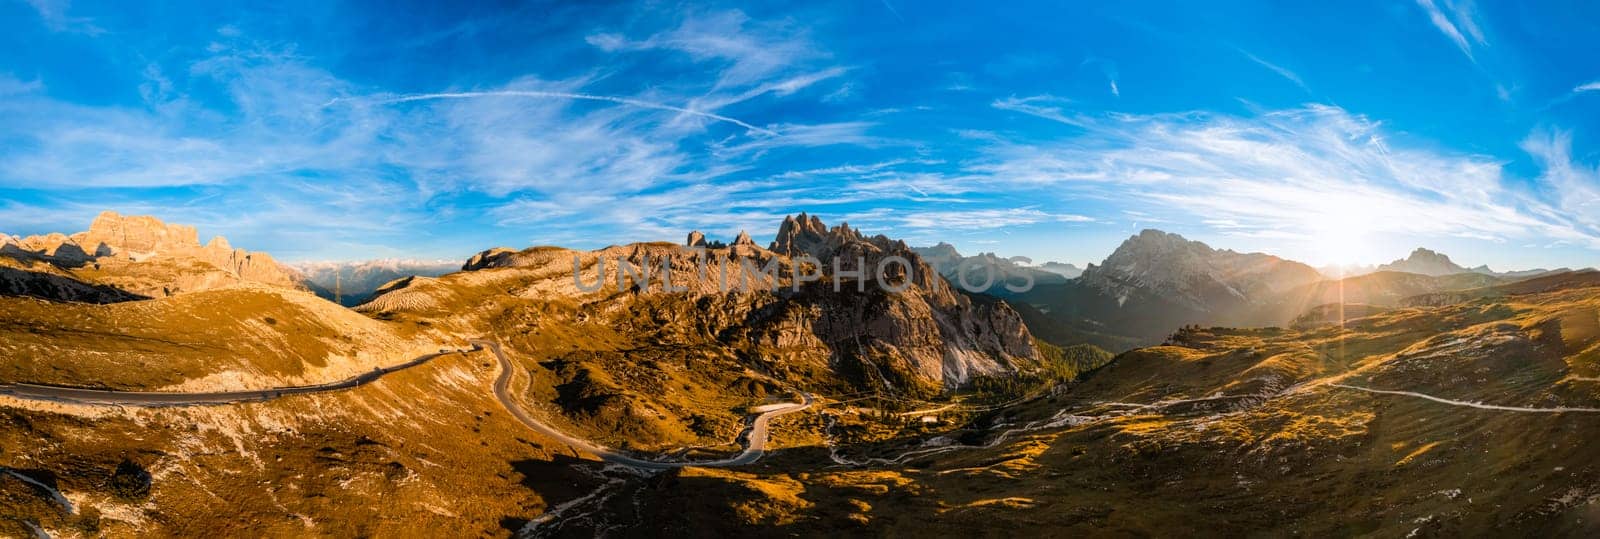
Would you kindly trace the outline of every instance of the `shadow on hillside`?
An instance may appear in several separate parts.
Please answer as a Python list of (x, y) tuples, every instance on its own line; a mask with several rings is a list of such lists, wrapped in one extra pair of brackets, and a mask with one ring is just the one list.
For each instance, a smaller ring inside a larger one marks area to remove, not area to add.
[[(529, 459), (510, 461), (510, 465), (515, 472), (520, 475), (519, 484), (537, 494), (545, 504), (545, 511), (588, 495), (605, 485), (606, 481), (602, 475), (605, 464), (599, 461), (582, 459), (562, 454), (555, 454), (548, 460)], [(531, 518), (525, 516), (509, 515), (500, 519), (501, 526), (514, 534), (530, 522)]]
[(62, 301), (86, 303), (105, 304), (148, 299), (148, 297), (132, 293), (107, 285), (94, 285), (67, 277), (45, 273), (6, 267), (0, 267), (0, 295), (30, 297), (53, 301)]

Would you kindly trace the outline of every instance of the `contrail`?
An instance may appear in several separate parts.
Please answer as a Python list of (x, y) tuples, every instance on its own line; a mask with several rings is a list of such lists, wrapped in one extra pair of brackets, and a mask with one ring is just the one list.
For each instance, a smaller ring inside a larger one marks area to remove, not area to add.
[[(415, 94), (375, 99), (374, 102), (381, 104), (390, 104), (429, 100), (466, 99), (485, 97), (526, 97), (583, 100), (608, 102), (649, 109), (677, 112), (733, 124), (753, 131), (772, 136), (778, 136), (777, 132), (756, 126), (738, 119), (713, 113), (659, 103), (619, 97), (589, 94), (528, 90), (503, 90), (497, 91)], [(339, 101), (354, 100), (347, 98), (337, 98), (327, 103), (330, 105)]]

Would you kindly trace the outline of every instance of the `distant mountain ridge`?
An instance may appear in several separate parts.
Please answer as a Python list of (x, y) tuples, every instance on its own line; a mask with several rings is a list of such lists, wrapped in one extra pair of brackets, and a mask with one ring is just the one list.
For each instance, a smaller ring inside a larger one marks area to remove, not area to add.
[(1569, 267), (1552, 270), (1541, 268), (1529, 270), (1505, 272), (1496, 272), (1484, 264), (1469, 269), (1453, 262), (1449, 256), (1426, 248), (1418, 247), (1406, 258), (1396, 260), (1390, 263), (1377, 266), (1373, 271), (1391, 271), (1432, 276), (1440, 276), (1467, 273), (1475, 273), (1500, 277), (1518, 278), (1550, 273), (1570, 271)]
[(304, 275), (306, 279), (325, 291), (322, 295), (330, 299), (335, 299), (344, 306), (354, 306), (365, 302), (378, 289), (389, 282), (412, 276), (434, 277), (460, 270), (464, 264), (453, 260), (423, 260), (390, 258), (362, 261), (343, 261), (303, 262), (289, 265)]
[(1030, 277), (1034, 284), (1060, 284), (1082, 274), (1074, 265), (1055, 262), (1048, 262), (1042, 266), (1025, 265), (1013, 259), (1001, 257), (991, 252), (985, 252), (972, 256), (962, 256), (952, 244), (941, 242), (931, 247), (915, 247), (911, 249), (922, 256), (941, 276), (954, 285), (960, 286), (961, 272), (965, 272), (966, 282), (975, 286), (983, 284), (991, 273), (995, 281), (987, 287), (986, 292), (1004, 296), (1010, 293), (1005, 286), (1008, 282), (1015, 286), (1024, 286)]
[(1321, 274), (1311, 266), (1260, 253), (1239, 253), (1229, 250), (1216, 250), (1201, 242), (1189, 240), (1179, 235), (1150, 229), (1128, 238), (1100, 265), (1090, 264), (1079, 278), (1057, 285), (1043, 285), (1015, 299), (1037, 308), (1041, 315), (1029, 321), (1036, 326), (1053, 325), (1058, 327), (1036, 330), (1041, 334), (1072, 337), (1113, 350), (1124, 350), (1138, 345), (1157, 343), (1176, 328), (1190, 324), (1254, 325), (1259, 322), (1259, 312), (1276, 302), (1281, 292), (1322, 280)]
[(1332, 278), (1305, 264), (1264, 254), (1214, 249), (1203, 243), (1157, 230), (1145, 230), (1123, 242), (1101, 265), (1090, 264), (1082, 276), (1065, 284), (1042, 286), (1015, 299), (1034, 309), (1019, 308), (1035, 332), (1060, 346), (1086, 341), (1115, 351), (1159, 342), (1173, 331), (1185, 325), (1222, 326), (1284, 326), (1314, 311), (1325, 314), (1329, 304), (1350, 303), (1382, 308), (1405, 306), (1410, 298), (1427, 295), (1437, 301), (1451, 291), (1491, 287), (1532, 277), (1571, 273), (1566, 269), (1495, 272), (1483, 266), (1468, 269), (1456, 264), (1445, 255), (1420, 247), (1408, 257), (1366, 272)]
[(1070, 279), (1076, 278), (1082, 275), (1084, 270), (1071, 263), (1065, 263), (1050, 261), (1039, 266), (1039, 269), (1057, 274)]

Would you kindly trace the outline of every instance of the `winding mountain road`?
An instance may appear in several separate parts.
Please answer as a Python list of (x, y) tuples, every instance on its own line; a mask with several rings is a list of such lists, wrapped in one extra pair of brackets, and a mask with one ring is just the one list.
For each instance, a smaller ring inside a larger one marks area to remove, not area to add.
[(668, 462), (639, 459), (564, 433), (530, 416), (512, 399), (509, 387), (515, 368), (497, 343), (485, 340), (471, 340), (471, 344), (488, 348), (497, 358), (500, 364), (500, 372), (493, 386), (495, 396), (502, 406), (520, 422), (531, 429), (569, 445), (595, 455), (608, 462), (639, 468), (659, 470), (690, 466), (709, 467), (721, 467), (747, 465), (755, 462), (763, 456), (769, 436), (769, 423), (772, 418), (806, 409), (815, 402), (811, 394), (801, 393), (802, 401), (766, 411), (756, 416), (749, 427), (739, 437), (746, 448), (737, 455), (723, 460), (692, 462)]
[(223, 405), (250, 402), (263, 402), (286, 396), (310, 394), (352, 389), (373, 382), (388, 374), (418, 366), (443, 355), (489, 349), (498, 359), (500, 371), (492, 386), (495, 398), (524, 426), (576, 448), (595, 455), (605, 461), (637, 468), (659, 470), (690, 466), (717, 467), (748, 465), (763, 457), (769, 437), (769, 423), (772, 418), (810, 408), (813, 402), (812, 395), (802, 393), (802, 402), (773, 407), (757, 415), (738, 438), (744, 448), (739, 454), (726, 459), (696, 462), (669, 462), (640, 459), (567, 434), (534, 418), (516, 404), (508, 388), (515, 369), (497, 342), (474, 338), (471, 350), (447, 350), (421, 356), (404, 363), (371, 371), (343, 380), (322, 384), (251, 390), (211, 392), (138, 392), (23, 383), (0, 384), (0, 394), (21, 399), (87, 405), (114, 405), (148, 407)]
[(1553, 407), (1545, 408), (1510, 406), (1489, 404), (1448, 399), (1410, 391), (1384, 390), (1333, 383), (1329, 383), (1328, 386), (1376, 394), (1404, 396), (1421, 399), (1448, 405), (1488, 410), (1527, 413), (1600, 413), (1600, 408), (1576, 407)]

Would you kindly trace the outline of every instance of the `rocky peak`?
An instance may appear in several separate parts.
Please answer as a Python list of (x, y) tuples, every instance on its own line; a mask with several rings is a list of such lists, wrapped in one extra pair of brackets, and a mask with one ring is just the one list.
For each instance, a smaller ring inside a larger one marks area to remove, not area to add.
[(809, 255), (825, 262), (846, 251), (864, 255), (868, 251), (904, 250), (910, 252), (903, 242), (893, 240), (881, 235), (868, 239), (859, 231), (851, 228), (845, 221), (829, 230), (819, 217), (802, 214), (786, 217), (769, 249), (776, 253), (791, 257)]
[(734, 241), (732, 245), (737, 246), (755, 246), (755, 243), (746, 231), (741, 230)]
[(815, 216), (809, 216), (803, 212), (796, 216), (786, 216), (775, 239), (768, 249), (787, 256), (796, 256), (800, 254), (814, 253), (817, 248), (827, 242), (828, 230), (821, 220)]
[(689, 232), (686, 240), (685, 245), (689, 247), (702, 247), (706, 245), (706, 239), (704, 234), (697, 230)]
[(113, 211), (103, 211), (93, 220), (88, 230), (75, 239), (92, 253), (107, 254), (101, 251), (102, 246), (111, 248), (110, 254), (124, 255), (130, 258), (144, 258), (165, 251), (175, 251), (200, 247), (196, 227), (174, 224), (167, 224), (152, 216), (125, 216)]
[(1202, 242), (1188, 240), (1180, 235), (1147, 228), (1139, 234), (1128, 238), (1098, 267), (1090, 266), (1095, 274), (1113, 272), (1154, 285), (1166, 285), (1181, 281), (1185, 272), (1204, 271), (1204, 260), (1216, 252)]
[(947, 257), (961, 257), (959, 251), (951, 244), (947, 242), (940, 242), (934, 246), (920, 250), (921, 254), (926, 257), (936, 256)]
[[(1453, 262), (1447, 255), (1424, 248), (1418, 247), (1407, 258), (1396, 260), (1390, 263), (1379, 266), (1377, 271), (1393, 271), (1434, 276), (1438, 276), (1465, 273), (1471, 271)], [(1486, 266), (1483, 270), (1487, 272)]]
[[(125, 216), (113, 211), (105, 211), (96, 216), (87, 230), (69, 236), (58, 233), (29, 237), (18, 241), (16, 246), (0, 254), (42, 260), (63, 268), (76, 268), (92, 264), (111, 278), (118, 279), (116, 286), (130, 292), (151, 297), (224, 286), (241, 281), (247, 281), (298, 289), (308, 289), (298, 272), (280, 265), (268, 254), (233, 248), (225, 238), (218, 236), (202, 247), (195, 227), (164, 222), (152, 216)], [(182, 264), (173, 270), (161, 265), (151, 266), (144, 263), (155, 259), (205, 263), (200, 265)], [(212, 270), (196, 269), (205, 268), (208, 263)], [(163, 270), (151, 273), (152, 268)]]
[(1120, 298), (1128, 298), (1136, 290), (1168, 298), (1201, 310), (1211, 310), (1221, 304), (1238, 302), (1257, 303), (1270, 299), (1272, 293), (1319, 280), (1321, 276), (1317, 270), (1303, 264), (1260, 253), (1239, 253), (1229, 250), (1216, 250), (1201, 242), (1157, 230), (1145, 230), (1125, 241), (1100, 265), (1090, 264), (1081, 277), (1083, 282)]

